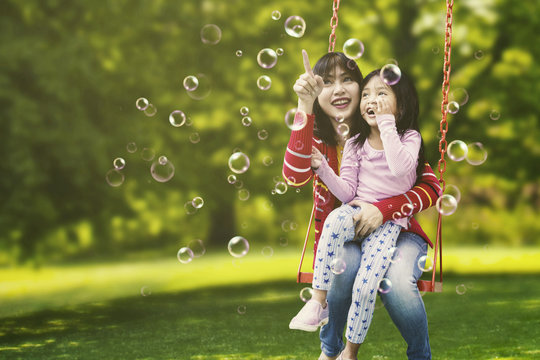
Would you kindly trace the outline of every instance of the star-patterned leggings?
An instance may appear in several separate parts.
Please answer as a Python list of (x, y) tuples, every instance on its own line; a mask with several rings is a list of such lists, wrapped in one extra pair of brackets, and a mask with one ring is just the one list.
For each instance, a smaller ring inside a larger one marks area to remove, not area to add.
[[(361, 265), (356, 276), (352, 292), (352, 303), (349, 310), (346, 336), (349, 341), (356, 344), (363, 343), (372, 319), (379, 282), (383, 279), (391, 259), (389, 252), (391, 248), (395, 247), (397, 238), (402, 227), (391, 222), (386, 222), (369, 235), (362, 239), (361, 247), (362, 251)], [(334, 274), (339, 274), (339, 267), (343, 265), (339, 259), (339, 253), (344, 242), (353, 241), (355, 236), (355, 228), (353, 218), (355, 214), (361, 211), (359, 207), (354, 207), (347, 205), (343, 205), (330, 213), (325, 221), (317, 250), (312, 286), (314, 289), (329, 290)]]

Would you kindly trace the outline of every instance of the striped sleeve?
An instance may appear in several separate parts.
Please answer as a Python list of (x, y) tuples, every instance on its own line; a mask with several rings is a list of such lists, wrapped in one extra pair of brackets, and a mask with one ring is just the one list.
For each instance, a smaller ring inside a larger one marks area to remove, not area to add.
[(426, 162), (422, 175), (417, 181), (414, 187), (404, 194), (388, 198), (373, 204), (380, 210), (383, 215), (383, 223), (393, 218), (394, 213), (399, 212), (402, 216), (399, 217), (406, 217), (420, 212), (434, 205), (441, 194), (442, 190), (435, 174), (429, 164)]
[[(295, 187), (300, 187), (306, 184), (312, 177), (313, 173), (311, 169), (311, 149), (313, 140), (313, 128), (315, 116), (312, 114), (307, 114), (307, 123), (300, 129), (296, 130), (292, 130), (291, 135), (284, 157), (282, 175), (289, 185)], [(306, 119), (301, 119), (301, 115), (298, 111), (295, 117), (295, 124), (302, 121)]]

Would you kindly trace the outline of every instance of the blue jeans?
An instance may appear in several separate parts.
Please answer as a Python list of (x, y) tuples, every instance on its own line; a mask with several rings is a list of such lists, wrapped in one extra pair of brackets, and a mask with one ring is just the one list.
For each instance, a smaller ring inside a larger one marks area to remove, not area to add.
[[(409, 360), (420, 360), (431, 359), (426, 311), (423, 302), (416, 285), (416, 281), (423, 274), (417, 264), (419, 258), (427, 253), (427, 244), (419, 235), (408, 232), (401, 232), (396, 244), (402, 259), (391, 264), (385, 277), (391, 280), (392, 290), (380, 296), (391, 318), (408, 345), (407, 354)], [(328, 356), (337, 356), (344, 346), (343, 339), (343, 331), (347, 321), (347, 317), (351, 302), (353, 285), (361, 263), (361, 242), (346, 242), (343, 249), (344, 259), (347, 265), (346, 270), (341, 274), (334, 277), (331, 287), (327, 295), (329, 310), (329, 323), (320, 330), (321, 349)]]

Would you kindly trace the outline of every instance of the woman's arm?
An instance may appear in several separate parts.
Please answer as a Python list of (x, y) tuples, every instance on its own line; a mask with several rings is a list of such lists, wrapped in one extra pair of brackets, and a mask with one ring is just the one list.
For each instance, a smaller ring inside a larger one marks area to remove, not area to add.
[[(295, 187), (300, 187), (306, 184), (312, 177), (313, 173), (311, 169), (311, 156), (313, 137), (314, 115), (308, 113), (307, 118), (307, 124), (302, 128), (298, 130), (293, 130), (284, 156), (282, 175), (289, 185)], [(301, 118), (306, 115), (298, 111), (295, 116), (295, 121), (304, 121), (306, 120)]]

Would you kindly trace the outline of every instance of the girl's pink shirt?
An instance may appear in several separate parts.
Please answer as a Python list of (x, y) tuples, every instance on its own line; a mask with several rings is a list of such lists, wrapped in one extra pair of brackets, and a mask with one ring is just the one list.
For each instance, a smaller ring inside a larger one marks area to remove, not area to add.
[[(333, 171), (324, 158), (319, 168), (315, 171), (333, 194), (343, 203), (347, 203), (355, 199), (361, 200), (369, 203), (373, 203), (387, 198), (405, 193), (412, 188), (416, 180), (416, 170), (421, 142), (421, 136), (417, 131), (408, 130), (401, 138), (397, 132), (394, 116), (386, 114), (376, 117), (384, 150), (377, 150), (371, 147), (367, 139), (360, 149), (354, 142), (358, 135), (346, 141), (343, 154), (339, 176)], [(391, 221), (407, 229), (407, 217)]]

